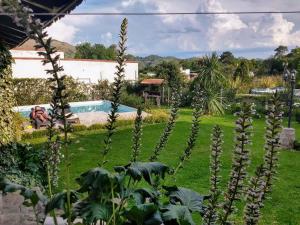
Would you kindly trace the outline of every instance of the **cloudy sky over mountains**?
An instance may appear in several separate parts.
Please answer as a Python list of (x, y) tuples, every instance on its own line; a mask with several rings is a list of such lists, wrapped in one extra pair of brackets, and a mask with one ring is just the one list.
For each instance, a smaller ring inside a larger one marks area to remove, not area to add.
[[(270, 56), (277, 45), (287, 45), (291, 47), (300, 46), (300, 14), (257, 14), (255, 15), (195, 15), (149, 16), (129, 16), (129, 36), (128, 49), (130, 53), (142, 56), (152, 54), (167, 55), (181, 57), (188, 57), (206, 54), (212, 51), (221, 51), (230, 50), (239, 56), (264, 58)], [(272, 0), (268, 1), (256, 0), (86, 0), (73, 12), (177, 12), (254, 11), (283, 11), (300, 10), (300, 0)], [(87, 41), (95, 43), (102, 43), (106, 45), (117, 43), (120, 24), (123, 16), (67, 16), (47, 29), (55, 39), (75, 44)]]

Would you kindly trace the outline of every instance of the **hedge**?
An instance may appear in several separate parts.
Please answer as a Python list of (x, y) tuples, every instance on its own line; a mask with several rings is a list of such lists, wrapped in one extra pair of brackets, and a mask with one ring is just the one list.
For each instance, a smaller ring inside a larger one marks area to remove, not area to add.
[[(144, 118), (144, 124), (149, 124), (164, 123), (168, 121), (168, 114), (163, 110), (154, 110), (149, 113), (152, 114)], [(72, 132), (76, 133), (77, 132), (83, 131), (100, 130), (104, 130), (106, 125), (105, 123), (97, 123), (99, 124), (94, 124), (90, 126), (87, 126), (83, 124), (74, 124), (72, 127)], [(39, 130), (34, 130), (33, 132), (29, 133), (30, 132), (25, 132), (21, 135), (23, 140), (30, 139), (39, 138), (47, 136), (47, 129), (41, 129)], [(134, 124), (134, 119), (130, 120), (126, 119), (127, 120), (117, 120), (116, 125), (118, 127), (123, 127)]]

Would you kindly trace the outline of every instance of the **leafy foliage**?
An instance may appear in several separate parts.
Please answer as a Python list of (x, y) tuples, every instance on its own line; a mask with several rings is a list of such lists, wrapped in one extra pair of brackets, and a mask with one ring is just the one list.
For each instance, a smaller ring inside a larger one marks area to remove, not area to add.
[(91, 59), (110, 60), (115, 60), (117, 57), (117, 49), (116, 45), (112, 45), (108, 47), (104, 47), (106, 46), (100, 44), (96, 44), (92, 45), (91, 43), (85, 42), (86, 43), (82, 43), (76, 46), (76, 50), (74, 58), (85, 59)]
[(44, 185), (46, 182), (45, 177), (46, 173), (46, 169), (41, 163), (44, 158), (43, 154), (39, 151), (36, 151), (31, 145), (18, 143), (12, 143), (7, 145), (0, 147), (0, 159), (1, 157), (0, 166), (0, 177), (5, 177), (9, 179), (14, 182), (31, 187), (39, 185)]
[[(140, 162), (135, 160), (127, 165), (114, 167), (115, 172), (110, 172), (103, 168), (95, 168), (83, 173), (77, 180), (80, 187), (77, 191), (84, 197), (78, 199), (76, 192), (70, 190), (69, 174), (70, 164), (70, 155), (67, 149), (69, 126), (66, 122), (65, 110), (68, 105), (65, 83), (65, 76), (60, 77), (58, 73), (64, 70), (57, 64), (59, 57), (51, 57), (57, 51), (51, 47), (51, 39), (42, 30), (42, 24), (29, 15), (30, 10), (24, 7), (16, 1), (4, 0), (7, 11), (12, 13), (17, 24), (25, 27), (29, 36), (38, 41), (37, 48), (43, 47), (46, 51), (39, 54), (44, 56), (44, 64), (50, 63), (53, 68), (46, 71), (52, 75), (53, 88), (52, 109), (51, 114), (53, 118), (48, 129), (49, 133), (48, 143), (60, 143), (59, 139), (53, 128), (53, 120), (62, 119), (64, 123), (63, 129), (64, 139), (63, 143), (66, 148), (67, 191), (51, 196), (49, 201), (42, 195), (23, 186), (14, 184), (1, 178), (0, 183), (0, 190), (5, 193), (19, 191), (25, 198), (25, 204), (34, 208), (40, 202), (46, 205), (46, 212), (54, 215), (57, 210), (63, 210), (63, 216), (68, 218), (69, 225), (77, 218), (83, 219), (84, 225), (103, 224), (156, 225), (160, 224), (185, 225), (194, 225), (193, 213), (204, 215), (206, 207), (202, 204), (204, 200), (208, 198), (192, 190), (176, 186), (170, 187), (163, 186), (165, 177), (170, 170), (168, 166), (159, 162)], [(228, 186), (222, 206), (223, 212), (219, 214), (219, 224), (230, 224), (229, 219), (234, 210), (234, 204), (237, 200), (241, 200), (247, 174), (246, 170), (249, 160), (250, 131), (252, 123), (252, 106), (246, 103), (237, 114), (235, 147), (233, 157), (232, 169)], [(276, 167), (276, 153), (278, 146), (278, 137), (281, 121), (281, 114), (278, 100), (276, 96), (270, 109), (267, 124), (265, 165), (263, 174), (258, 170), (257, 175), (251, 181), (248, 198), (248, 207), (264, 199), (260, 192), (264, 194), (270, 190), (271, 181), (274, 176)], [(199, 128), (199, 120), (202, 110), (202, 89), (207, 90), (209, 86), (216, 88), (220, 88), (217, 77), (220, 77), (218, 59), (214, 54), (211, 58), (204, 59), (202, 71), (205, 77), (199, 78), (200, 83), (195, 85), (193, 121), (187, 144), (175, 170), (171, 173), (174, 177), (177, 171), (182, 168), (184, 163), (190, 158), (197, 139)], [(120, 103), (120, 96), (123, 80), (127, 34), (127, 19), (124, 19), (121, 27), (116, 78), (113, 87), (112, 110), (109, 116), (104, 149), (102, 166), (106, 161), (106, 156), (111, 148), (111, 138), (115, 130), (118, 107)], [(217, 155), (212, 155), (213, 161), (212, 193), (216, 195), (218, 189), (217, 185), (218, 181), (219, 158), (221, 139), (221, 132), (216, 128), (214, 135), (213, 152)], [(155, 160), (166, 143), (174, 124), (178, 106), (175, 100), (169, 123), (160, 140), (158, 151), (154, 151)], [(179, 86), (175, 77), (173, 82), (169, 82), (172, 89), (173, 97), (180, 96), (180, 92), (174, 88)], [(247, 218), (258, 215), (258, 207), (253, 210), (246, 210)], [(261, 184), (266, 184), (262, 190)]]
[(13, 94), (12, 73), (11, 68), (11, 64), (13, 60), (11, 55), (7, 48), (0, 43), (0, 100), (1, 104), (0, 105), (0, 146), (4, 145), (14, 140), (13, 118), (14, 113), (12, 109), (15, 103)]

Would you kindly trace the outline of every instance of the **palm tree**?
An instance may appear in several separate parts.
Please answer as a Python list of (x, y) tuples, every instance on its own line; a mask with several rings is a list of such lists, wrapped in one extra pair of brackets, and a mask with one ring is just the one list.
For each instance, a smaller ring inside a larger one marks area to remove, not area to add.
[(210, 56), (205, 56), (202, 61), (200, 70), (199, 72), (198, 81), (203, 88), (207, 90), (214, 89), (219, 89), (226, 82), (225, 77), (222, 71), (222, 66), (219, 59), (218, 54), (214, 53)]
[(193, 87), (196, 83), (199, 84), (204, 93), (205, 98), (204, 99), (204, 106), (206, 113), (213, 114), (221, 114), (224, 112), (223, 107), (221, 92), (222, 87), (226, 85), (226, 80), (222, 69), (222, 65), (217, 54), (215, 52), (210, 56), (206, 56), (202, 59), (198, 77), (194, 81)]

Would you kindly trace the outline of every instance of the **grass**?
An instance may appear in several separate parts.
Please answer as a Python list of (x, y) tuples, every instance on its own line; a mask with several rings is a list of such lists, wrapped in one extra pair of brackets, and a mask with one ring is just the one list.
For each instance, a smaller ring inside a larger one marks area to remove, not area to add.
[[(196, 147), (189, 162), (185, 164), (184, 169), (177, 174), (175, 183), (180, 186), (194, 189), (200, 193), (207, 194), (209, 187), (209, 158), (210, 134), (212, 129), (215, 124), (219, 124), (224, 132), (224, 152), (222, 156), (222, 186), (226, 188), (227, 179), (230, 171), (232, 150), (233, 150), (234, 122), (234, 117), (229, 115), (219, 117), (206, 116), (202, 118), (200, 133)], [(281, 151), (280, 156), (280, 165), (272, 194), (270, 199), (266, 201), (261, 224), (269, 225), (273, 224), (292, 225), (300, 224), (300, 152), (290, 151)], [(103, 145), (104, 131), (84, 131), (73, 135), (74, 140), (70, 147), (72, 153), (71, 176), (73, 180), (83, 172), (97, 165), (101, 160), (101, 150)], [(180, 111), (180, 116), (166, 148), (161, 154), (160, 161), (172, 166), (176, 165), (181, 154), (185, 146), (191, 123), (191, 110), (185, 109)], [(131, 155), (131, 149), (132, 127), (125, 127), (118, 130), (113, 139), (113, 147), (107, 158), (110, 159), (105, 168), (111, 169), (116, 165), (123, 165), (128, 163)], [(265, 124), (263, 119), (254, 119), (253, 142), (251, 146), (251, 164), (249, 168), (249, 173), (253, 174), (255, 167), (262, 163), (264, 139), (264, 130)], [(144, 161), (148, 159), (164, 127), (164, 124), (145, 125), (143, 132), (142, 150), (140, 160)], [(294, 123), (297, 133), (298, 141), (300, 138), (300, 125)], [(65, 174), (62, 167), (60, 188), (62, 188)], [(41, 143), (45, 140), (41, 138), (29, 141), (37, 144)], [(71, 184), (75, 188), (77, 187), (75, 181)], [(241, 218), (237, 218), (237, 224), (240, 224)], [(242, 209), (242, 203), (238, 207)]]

